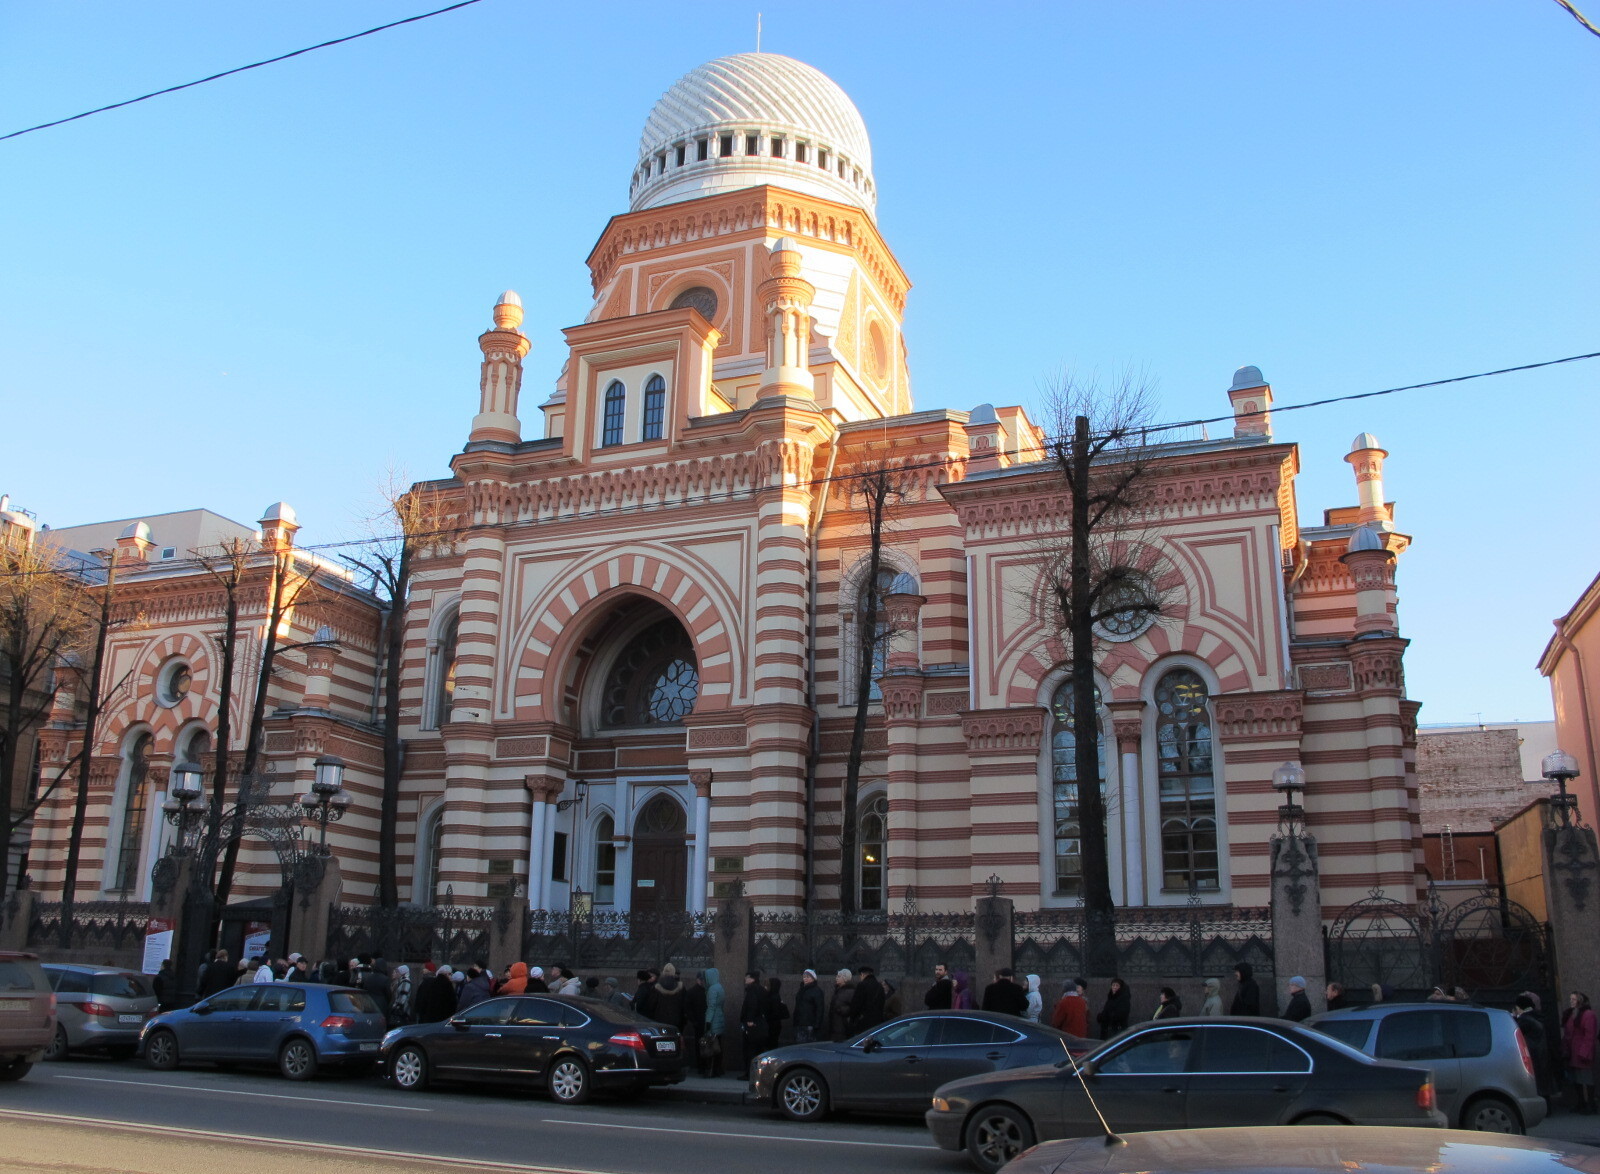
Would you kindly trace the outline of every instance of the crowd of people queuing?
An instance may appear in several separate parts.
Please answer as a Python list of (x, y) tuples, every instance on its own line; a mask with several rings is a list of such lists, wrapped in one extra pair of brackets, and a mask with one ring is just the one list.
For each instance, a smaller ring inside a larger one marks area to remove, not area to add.
[[(528, 993), (593, 997), (679, 1030), (702, 1076), (724, 1075), (724, 1039), (732, 1029), (744, 1061), (783, 1042), (842, 1041), (916, 1008), (903, 1005), (902, 992), (868, 966), (836, 971), (827, 986), (815, 970), (805, 969), (791, 999), (785, 996), (781, 979), (752, 971), (744, 976), (742, 989), (730, 998), (715, 967), (681, 977), (673, 964), (637, 971), (630, 991), (618, 977), (580, 977), (563, 963), (543, 967), (516, 961), (497, 973), (485, 962), (459, 967), (427, 961), (415, 967), (364, 954), (344, 961), (328, 960), (313, 964), (296, 952), (278, 960), (255, 955), (231, 961), (227, 950), (209, 951), (197, 974), (196, 998), (204, 998), (235, 984), (297, 980), (366, 990), (384, 1011), (389, 1026), (443, 1021), (492, 997)], [(1136, 1009), (1128, 983), (1112, 978), (1097, 1011), (1092, 1011), (1087, 980), (1074, 977), (1047, 1013), (1039, 974), (1017, 977), (1010, 968), (999, 969), (977, 995), (971, 974), (939, 964), (922, 1001), (923, 1009), (986, 1010), (1048, 1024), (1074, 1037), (1110, 1039), (1138, 1020), (1176, 1018), (1184, 1014), (1183, 996), (1172, 986), (1160, 987), (1154, 1006)], [(1535, 1066), (1540, 1094), (1556, 1096), (1559, 1074), (1577, 1112), (1597, 1114), (1595, 1070), (1600, 1021), (1586, 994), (1573, 991), (1561, 1015), (1559, 1038), (1550, 1038), (1537, 994), (1525, 992), (1516, 998), (1515, 1017)], [(1224, 1006), (1221, 979), (1207, 978), (1196, 998), (1199, 1015), (1262, 1015), (1262, 994), (1248, 962), (1235, 967), (1232, 999)], [(1303, 976), (1288, 981), (1289, 999), (1279, 1017), (1300, 1023), (1313, 1013)], [(177, 1005), (178, 983), (169, 959), (153, 980), (162, 1009)], [(1324, 994), (1329, 1011), (1351, 1005), (1340, 982), (1328, 982)], [(1466, 990), (1435, 988), (1429, 1001), (1471, 1003)], [(1372, 1003), (1393, 998), (1387, 986), (1371, 987)]]

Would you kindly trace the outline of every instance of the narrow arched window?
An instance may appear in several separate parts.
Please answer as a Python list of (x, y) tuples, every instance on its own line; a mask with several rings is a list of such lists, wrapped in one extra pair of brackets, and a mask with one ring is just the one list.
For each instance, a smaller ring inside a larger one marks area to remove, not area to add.
[(433, 813), (425, 826), (424, 839), (424, 858), (419, 879), (421, 883), (415, 886), (414, 903), (430, 905), (437, 903), (442, 873), (442, 851), (444, 827), (444, 813), (442, 808)]
[(1195, 671), (1182, 667), (1165, 673), (1156, 687), (1159, 813), (1164, 887), (1167, 891), (1214, 891), (1220, 888), (1215, 779), (1206, 684)]
[(615, 834), (614, 821), (610, 815), (602, 815), (595, 823), (594, 880), (594, 900), (597, 905), (613, 905), (615, 901), (617, 850), (614, 842)]
[(650, 376), (644, 388), (642, 440), (653, 440), (662, 438), (665, 409), (666, 387), (664, 378), (658, 374)]
[(459, 612), (451, 615), (441, 631), (435, 661), (434, 702), (433, 725), (437, 727), (450, 721), (459, 657)]
[(604, 396), (601, 447), (607, 447), (622, 444), (626, 397), (625, 387), (621, 381), (614, 380), (608, 386)]
[(148, 756), (152, 741), (151, 734), (143, 733), (136, 737), (125, 754), (125, 774), (121, 831), (111, 891), (125, 893), (136, 889), (143, 844), (146, 805), (145, 784), (148, 772)]
[(883, 911), (886, 907), (887, 873), (887, 845), (888, 799), (880, 794), (864, 806), (859, 819), (859, 908), (864, 911)]
[[(1054, 830), (1055, 896), (1077, 897), (1082, 895), (1082, 831), (1079, 801), (1079, 779), (1076, 761), (1076, 737), (1073, 720), (1074, 708), (1072, 681), (1068, 680), (1058, 688), (1052, 701), (1052, 791)], [(1106, 747), (1103, 735), (1103, 721), (1097, 717), (1096, 729), (1101, 795), (1105, 797)], [(1095, 707), (1099, 710), (1100, 696), (1098, 687), (1095, 692)]]

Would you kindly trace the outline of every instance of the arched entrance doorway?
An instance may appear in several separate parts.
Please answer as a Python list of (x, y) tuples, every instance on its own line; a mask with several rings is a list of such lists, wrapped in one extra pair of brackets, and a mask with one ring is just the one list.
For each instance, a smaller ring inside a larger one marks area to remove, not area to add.
[(687, 861), (688, 857), (686, 812), (670, 795), (658, 794), (646, 803), (635, 820), (633, 836), (633, 859), (631, 906), (636, 911), (680, 911), (685, 908)]

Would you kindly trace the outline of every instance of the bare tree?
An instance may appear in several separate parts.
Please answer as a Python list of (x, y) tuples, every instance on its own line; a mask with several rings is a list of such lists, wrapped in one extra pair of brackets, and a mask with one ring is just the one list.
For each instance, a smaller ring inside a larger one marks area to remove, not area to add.
[(392, 473), (383, 491), (385, 506), (374, 524), (381, 535), (362, 556), (345, 556), (347, 561), (366, 574), (383, 607), (383, 712), (383, 782), (380, 806), (379, 855), (379, 905), (388, 909), (398, 905), (396, 841), (405, 748), (401, 735), (401, 698), (406, 608), (419, 555), (449, 544), (447, 506), (438, 490), (424, 483), (403, 491), (401, 477)]
[(31, 744), (30, 736), (43, 724), (63, 687), (64, 674), (57, 672), (67, 660), (81, 657), (92, 638), (92, 626), (83, 579), (71, 569), (57, 549), (29, 537), (0, 537), (0, 692), (0, 787), (6, 795), (0, 806), (0, 901), (5, 897), (10, 878), (5, 868), (16, 833), (49, 797), (80, 756), (74, 752), (51, 780), (32, 793), (23, 792), (19, 772), (33, 764), (23, 761), (24, 748)]
[(857, 509), (868, 540), (867, 554), (857, 603), (854, 694), (855, 705), (843, 790), (843, 820), (840, 837), (840, 908), (847, 915), (858, 910), (859, 797), (864, 751), (875, 677), (883, 671), (882, 656), (890, 636), (886, 622), (884, 540), (898, 508), (906, 498), (906, 474), (882, 461), (861, 462), (846, 484), (850, 505)]
[[(253, 541), (235, 538), (216, 547), (190, 552), (197, 564), (212, 580), (222, 593), (222, 627), (215, 637), (219, 652), (218, 701), (211, 802), (208, 807), (206, 835), (208, 843), (215, 844), (220, 840), (225, 805), (228, 799), (229, 777), (232, 764), (232, 721), (242, 592), (260, 547)], [(208, 889), (212, 878), (208, 876), (205, 880)]]
[(1046, 562), (1050, 591), (1068, 655), (1087, 953), (1092, 974), (1115, 973), (1115, 911), (1111, 891), (1107, 834), (1107, 811), (1100, 768), (1100, 718), (1094, 674), (1102, 634), (1111, 629), (1132, 630), (1163, 613), (1161, 575), (1153, 560), (1150, 532), (1156, 515), (1151, 493), (1152, 471), (1146, 434), (1152, 404), (1146, 387), (1126, 375), (1109, 388), (1063, 380), (1051, 393), (1049, 408), (1055, 427), (1049, 448), (1067, 490), (1066, 542)]

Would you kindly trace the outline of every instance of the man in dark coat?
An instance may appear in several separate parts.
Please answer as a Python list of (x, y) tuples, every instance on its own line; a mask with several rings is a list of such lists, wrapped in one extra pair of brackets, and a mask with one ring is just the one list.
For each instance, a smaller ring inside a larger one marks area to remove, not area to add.
[(1515, 1001), (1515, 1019), (1523, 1038), (1534, 1066), (1536, 1089), (1540, 1096), (1549, 1097), (1553, 1094), (1553, 1087), (1547, 1031), (1534, 1006), (1533, 999), (1527, 994), (1520, 994)]
[(842, 968), (836, 974), (834, 988), (830, 998), (828, 1014), (829, 1038), (834, 1041), (842, 1041), (850, 1038), (851, 1006), (856, 988), (850, 970)]
[(637, 971), (638, 984), (633, 997), (635, 1012), (647, 1018), (654, 1018), (655, 986), (657, 979), (657, 972), (651, 969)]
[(686, 993), (673, 964), (669, 962), (664, 966), (661, 974), (651, 988), (654, 996), (648, 1017), (655, 1021), (672, 1027), (682, 1032), (686, 1013)]
[(852, 1034), (868, 1030), (882, 1023), (886, 1019), (885, 1009), (886, 993), (882, 985), (877, 979), (873, 967), (864, 965), (857, 968), (857, 981), (850, 1007), (850, 1030)]
[(1024, 1017), (1027, 1011), (1027, 995), (1024, 989), (1015, 982), (1013, 969), (1006, 967), (995, 972), (995, 981), (986, 987), (981, 1003), (981, 1010)]
[(1242, 962), (1235, 967), (1235, 978), (1238, 985), (1228, 1014), (1240, 1016), (1257, 1016), (1261, 1014), (1259, 988), (1253, 977), (1253, 968), (1250, 963)]
[(1292, 1022), (1302, 1022), (1310, 1016), (1312, 1010), (1306, 992), (1306, 980), (1300, 976), (1294, 976), (1289, 981), (1288, 988), (1290, 996), (1282, 1017)]
[(226, 949), (219, 949), (211, 962), (206, 965), (205, 972), (198, 985), (197, 998), (204, 998), (225, 989), (233, 984), (237, 976), (237, 969), (231, 964)]
[(444, 967), (425, 978), (418, 986), (414, 998), (414, 1006), (417, 1022), (422, 1023), (443, 1022), (451, 1017), (457, 1009), (457, 996), (454, 985), (449, 976), (449, 967)]
[(941, 963), (934, 967), (934, 980), (924, 999), (925, 1008), (932, 1010), (947, 1010), (953, 1008), (954, 992), (954, 985), (945, 965)]
[(792, 1019), (797, 1043), (811, 1042), (820, 1038), (825, 1038), (826, 1002), (815, 971), (807, 968), (803, 973), (799, 990), (796, 995)]
[(756, 1056), (765, 1049), (767, 1040), (767, 995), (759, 971), (750, 971), (745, 977), (742, 1000), (738, 1019), (741, 1036), (741, 1057), (744, 1067), (745, 1079), (749, 1078), (751, 1067)]

